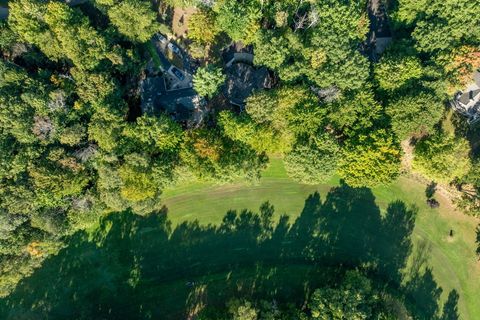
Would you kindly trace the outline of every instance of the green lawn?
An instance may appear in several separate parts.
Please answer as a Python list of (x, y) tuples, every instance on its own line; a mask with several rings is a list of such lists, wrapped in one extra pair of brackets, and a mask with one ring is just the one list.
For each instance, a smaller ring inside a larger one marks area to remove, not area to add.
[[(480, 290), (479, 269), (475, 256), (475, 228), (478, 220), (451, 212), (444, 199), (440, 199), (440, 209), (430, 209), (425, 205), (424, 185), (403, 177), (390, 186), (373, 189), (352, 189), (335, 179), (324, 186), (304, 186), (287, 179), (281, 161), (274, 159), (260, 183), (254, 186), (242, 183), (220, 186), (204, 183), (193, 183), (166, 190), (164, 197), (167, 214), (163, 213), (142, 217), (126, 213), (110, 215), (102, 221), (98, 229), (89, 233), (78, 233), (70, 239), (67, 247), (56, 256), (49, 259), (30, 277), (22, 281), (11, 295), (0, 302), (0, 319), (45, 319), (81, 318), (90, 319), (132, 318), (137, 319), (185, 319), (185, 313), (193, 315), (205, 305), (222, 303), (233, 295), (259, 296), (300, 302), (315, 288), (340, 275), (338, 265), (375, 265), (379, 273), (371, 274), (391, 284), (402, 283), (409, 301), (416, 304), (426, 320), (441, 312), (443, 301), (457, 307), (462, 319), (476, 319), (480, 312), (478, 298)], [(248, 209), (259, 213), (259, 206), (267, 200), (276, 208), (272, 219), (259, 218), (256, 214), (226, 215), (227, 211)], [(449, 238), (449, 229), (454, 230), (454, 238)], [(288, 214), (288, 220), (279, 217)]]
[[(452, 211), (445, 199), (437, 197), (441, 204), (440, 209), (431, 209), (426, 205), (425, 190), (426, 186), (418, 182), (403, 177), (389, 186), (372, 189), (378, 206), (383, 210), (393, 201), (400, 200), (410, 205), (419, 207), (412, 239), (414, 246), (414, 253), (409, 261), (409, 266), (413, 265), (414, 257), (421, 256), (420, 249), (425, 249), (424, 256), (426, 263), (422, 266), (422, 270), (427, 266), (431, 267), (434, 278), (442, 289), (441, 301), (445, 301), (449, 292), (454, 289), (459, 292), (460, 298), (458, 306), (462, 319), (475, 319), (480, 313), (480, 281), (471, 281), (480, 277), (480, 267), (475, 256), (475, 230), (478, 220)], [(317, 190), (323, 199), (331, 187), (339, 183), (337, 178), (327, 185), (311, 186), (297, 184), (287, 178), (282, 162), (274, 159), (258, 185), (234, 184), (226, 186), (218, 186), (202, 183), (183, 185), (164, 193), (165, 202), (170, 218), (175, 225), (185, 220), (192, 221), (196, 219), (205, 224), (221, 222), (225, 212), (231, 209), (247, 209), (257, 211), (261, 203), (268, 201), (274, 205), (277, 218), (286, 212), (293, 220), (300, 215), (306, 197)], [(454, 232), (454, 237), (450, 240), (449, 233), (451, 228)], [(405, 271), (407, 279), (410, 272)], [(360, 233), (359, 237), (365, 236)]]

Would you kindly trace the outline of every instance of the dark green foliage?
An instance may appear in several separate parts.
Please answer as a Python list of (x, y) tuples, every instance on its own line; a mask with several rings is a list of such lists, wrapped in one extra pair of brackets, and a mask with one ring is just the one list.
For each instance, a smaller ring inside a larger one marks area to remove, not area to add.
[(393, 90), (401, 88), (403, 86), (411, 84), (423, 76), (423, 69), (420, 61), (417, 57), (411, 56), (385, 55), (381, 60), (379, 64), (375, 68), (375, 78), (378, 82), (381, 89), (386, 90)]
[[(61, 249), (65, 237), (95, 224), (102, 215), (129, 209), (138, 214), (147, 214), (162, 207), (162, 191), (178, 182), (204, 180), (220, 183), (259, 179), (270, 155), (284, 157), (286, 168), (292, 178), (303, 183), (314, 184), (323, 183), (337, 174), (352, 186), (371, 186), (390, 182), (398, 176), (402, 152), (396, 140), (431, 133), (443, 114), (445, 97), (450, 97), (455, 90), (451, 85), (465, 82), (461, 77), (478, 67), (476, 56), (480, 43), (477, 4), (467, 0), (399, 1), (391, 14), (397, 32), (391, 49), (376, 63), (370, 64), (365, 44), (369, 23), (364, 1), (169, 0), (158, 5), (146, 0), (98, 0), (75, 7), (61, 1), (11, 0), (8, 23), (0, 24), (0, 272), (0, 294), (5, 295), (47, 257)], [(208, 102), (205, 120), (199, 127), (185, 129), (167, 115), (139, 115), (141, 92), (139, 83), (151, 73), (145, 70), (147, 54), (142, 44), (161, 28), (157, 18), (166, 24), (171, 20), (165, 5), (198, 6), (187, 35), (215, 57), (205, 54), (193, 76), (193, 87)], [(471, 171), (468, 143), (463, 138), (435, 133), (420, 140), (415, 151), (415, 168), (433, 178), (446, 182), (455, 179), (461, 186), (474, 185), (468, 199), (476, 199), (478, 173), (475, 166)], [(253, 47), (255, 65), (267, 67), (273, 81), (271, 90), (255, 90), (239, 110), (226, 103), (221, 90), (226, 78), (220, 58), (223, 46), (231, 40)], [(370, 291), (352, 286), (352, 294), (363, 298), (361, 303), (347, 294), (338, 297), (338, 285), (315, 294), (309, 309), (336, 308), (354, 319), (359, 308), (361, 318), (375, 313), (362, 303), (372, 303)], [(245, 317), (254, 317), (256, 303), (235, 307)], [(358, 287), (369, 287), (360, 278)], [(302, 318), (300, 310), (293, 316)]]
[(274, 70), (279, 69), (290, 55), (290, 51), (288, 39), (281, 34), (277, 36), (273, 31), (267, 30), (263, 30), (258, 33), (257, 38), (255, 42), (255, 51), (254, 60), (255, 64), (259, 65), (263, 65), (269, 68)]
[(35, 0), (19, 0), (12, 3), (10, 7), (10, 13), (9, 22), (12, 26), (12, 29), (28, 42), (36, 45), (50, 58), (54, 60), (65, 59), (69, 59), (77, 67), (83, 69), (92, 69), (96, 67), (102, 59), (107, 58), (108, 42), (102, 35), (91, 26), (88, 19), (76, 9), (71, 8), (67, 4), (58, 2), (52, 2), (46, 3)]
[(260, 171), (266, 166), (267, 157), (263, 154), (259, 155), (252, 149), (242, 142), (234, 141), (223, 135), (220, 130), (215, 130), (200, 129), (202, 130), (191, 131), (186, 134), (180, 155), (183, 163), (187, 166), (194, 175), (201, 179), (211, 180), (221, 182), (234, 181), (235, 179), (242, 178), (252, 181), (257, 180), (260, 176)]
[(399, 138), (403, 140), (411, 135), (418, 135), (432, 132), (434, 125), (439, 122), (444, 112), (445, 107), (441, 101), (434, 95), (428, 92), (411, 91), (403, 96), (398, 96), (386, 106), (386, 112), (391, 118), (391, 122), (392, 128)]
[(221, 68), (210, 65), (203, 68), (199, 68), (196, 73), (193, 80), (194, 89), (196, 90), (199, 95), (211, 98), (217, 93), (220, 87), (225, 81), (226, 77), (223, 73)]
[(138, 151), (140, 146), (145, 152), (154, 153), (162, 151), (171, 151), (177, 148), (182, 137), (182, 132), (179, 125), (165, 116), (155, 117), (145, 116), (137, 118), (136, 123), (127, 125), (123, 131), (123, 135), (131, 140), (130, 144), (133, 149)]
[(313, 294), (309, 306), (311, 311), (312, 319), (361, 319), (384, 318), (393, 317), (393, 315), (387, 315), (382, 309), (380, 296), (373, 290), (371, 281), (367, 278), (356, 272), (347, 272), (345, 278), (338, 288), (333, 288), (317, 289)]
[(159, 30), (159, 26), (156, 20), (156, 14), (151, 8), (150, 2), (141, 0), (122, 0), (124, 1), (119, 1), (107, 9), (108, 11), (108, 16), (112, 23), (118, 30), (122, 34), (130, 40), (138, 42), (145, 42), (151, 38), (153, 34)]
[[(309, 16), (310, 20), (296, 25), (297, 30), (283, 29), (276, 31), (262, 31), (258, 33), (255, 44), (256, 54), (255, 63), (267, 66), (277, 71), (282, 79), (286, 81), (297, 81), (305, 77), (312, 83), (322, 88), (333, 86), (343, 89), (360, 89), (368, 78), (368, 60), (358, 52), (357, 47), (365, 38), (368, 26), (366, 18), (362, 13), (360, 7), (336, 3), (322, 3), (305, 8), (305, 17)], [(296, 31), (306, 28), (300, 32)]]
[(420, 50), (428, 52), (446, 50), (450, 50), (462, 44), (480, 42), (480, 18), (478, 14), (478, 4), (467, 0), (435, 0), (425, 6), (423, 13), (424, 15), (417, 23), (416, 27), (412, 35), (417, 42), (417, 46)]
[(260, 3), (256, 0), (244, 0), (240, 1), (234, 0), (222, 0), (217, 2), (213, 8), (217, 15), (216, 22), (217, 26), (231, 37), (233, 41), (242, 41), (245, 43), (249, 43), (253, 41), (255, 34), (260, 28), (260, 20), (261, 16), (260, 7)]
[(347, 91), (344, 96), (333, 102), (328, 105), (329, 109), (328, 118), (335, 129), (339, 132), (347, 136), (353, 136), (361, 132), (367, 132), (374, 128), (382, 116), (382, 106), (376, 101), (372, 91), (366, 89), (358, 91)]
[(219, 310), (215, 312), (211, 310), (200, 316), (201, 319), (225, 319), (239, 320), (276, 319), (280, 320), (287, 319), (305, 320), (326, 319), (372, 319), (376, 318), (385, 319), (394, 319), (394, 315), (387, 311), (379, 294), (376, 290), (372, 288), (372, 281), (356, 271), (348, 271), (339, 286), (334, 288), (328, 287), (316, 289), (310, 297), (307, 310), (303, 310), (292, 305), (280, 305), (275, 301), (262, 300), (257, 303), (253, 303), (249, 300), (233, 299), (227, 302), (227, 310)]
[(296, 138), (314, 134), (320, 129), (325, 122), (325, 108), (320, 105), (319, 100), (308, 88), (297, 86), (299, 87), (284, 87), (266, 92), (256, 92), (247, 99), (246, 111), (255, 124), (254, 126), (264, 135), (268, 133), (275, 137), (278, 152), (286, 152), (291, 148)]
[(270, 153), (282, 151), (286, 147), (281, 144), (284, 142), (270, 127), (264, 124), (255, 122), (248, 116), (244, 114), (236, 117), (232, 112), (226, 111), (222, 111), (218, 118), (219, 125), (227, 136), (231, 139), (242, 142), (248, 145), (258, 152), (270, 152)]

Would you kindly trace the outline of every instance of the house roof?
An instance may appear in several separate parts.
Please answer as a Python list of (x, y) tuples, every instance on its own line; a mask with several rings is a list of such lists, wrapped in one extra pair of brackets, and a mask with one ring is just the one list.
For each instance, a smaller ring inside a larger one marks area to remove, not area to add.
[(480, 89), (475, 89), (477, 90), (470, 91), (470, 97), (471, 99), (475, 99), (479, 98), (480, 90)]
[(463, 93), (459, 96), (458, 101), (464, 105), (468, 105), (472, 99), (473, 100), (474, 100), (478, 98), (480, 94), (480, 89), (475, 89), (477, 90), (473, 90), (467, 91)]
[(464, 92), (458, 99), (462, 104), (467, 105), (471, 100), (475, 100), (478, 96), (480, 93), (480, 89), (475, 89), (477, 90), (472, 90)]
[(456, 94), (454, 100), (450, 103), (457, 111), (464, 115), (468, 117), (471, 124), (476, 123), (480, 120), (480, 73), (477, 69), (473, 74), (474, 82), (472, 82), (464, 92), (460, 91)]
[(141, 87), (142, 105), (142, 112), (154, 114), (164, 111), (168, 113), (176, 113), (179, 106), (192, 110), (195, 109), (199, 95), (191, 88), (182, 89), (170, 91), (166, 91), (165, 81), (163, 77), (150, 77), (143, 80)]
[(141, 86), (141, 95), (142, 99), (141, 108), (143, 113), (155, 113), (156, 106), (158, 106), (166, 93), (164, 77), (150, 77), (143, 80)]
[(271, 79), (267, 69), (265, 68), (261, 68), (257, 69), (248, 64), (242, 63), (235, 63), (227, 69), (227, 79), (224, 91), (225, 96), (230, 100), (230, 102), (236, 105), (243, 105), (248, 96), (250, 96), (254, 90), (268, 88), (271, 86)]
[(252, 45), (246, 46), (241, 42), (234, 42), (234, 43), (226, 48), (222, 51), (222, 57), (225, 63), (226, 63), (232, 60), (236, 54), (240, 53), (253, 54), (253, 49)]
[(463, 93), (462, 93), (458, 99), (458, 101), (464, 105), (467, 105), (469, 103), (470, 99), (470, 92), (465, 92)]

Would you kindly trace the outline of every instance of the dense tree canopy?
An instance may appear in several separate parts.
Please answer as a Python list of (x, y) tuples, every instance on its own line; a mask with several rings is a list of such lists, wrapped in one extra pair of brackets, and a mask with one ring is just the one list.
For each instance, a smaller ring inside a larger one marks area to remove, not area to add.
[(260, 3), (256, 0), (245, 0), (241, 1), (231, 0), (220, 0), (215, 3), (214, 10), (217, 14), (216, 22), (219, 28), (224, 31), (235, 41), (242, 41), (246, 43), (252, 42), (255, 34), (260, 28), (260, 17), (261, 19)]
[(118, 28), (119, 32), (128, 38), (133, 41), (144, 42), (150, 39), (153, 34), (158, 31), (159, 27), (156, 22), (156, 15), (150, 8), (151, 4), (147, 1), (137, 0), (124, 0), (117, 3), (108, 8), (108, 16), (114, 26)]
[(346, 183), (352, 186), (374, 186), (383, 183), (389, 183), (395, 179), (399, 174), (401, 157), (402, 153), (398, 144), (393, 136), (384, 130), (378, 130), (372, 132), (367, 135), (362, 134), (357, 137), (347, 140), (339, 165), (339, 173)]
[(470, 147), (468, 141), (463, 138), (458, 138), (451, 134), (440, 132), (435, 133), (419, 141), (415, 149), (414, 167), (433, 179), (446, 183), (451, 182), (454, 178), (459, 178), (467, 174), (471, 167), (471, 163), (469, 157)]
[(238, 299), (229, 300), (225, 309), (207, 309), (200, 317), (201, 319), (244, 320), (291, 319), (313, 320), (328, 319), (392, 319), (396, 316), (388, 308), (386, 302), (378, 291), (373, 288), (372, 281), (358, 272), (354, 271), (348, 271), (339, 285), (334, 287), (324, 287), (316, 289), (309, 299), (307, 308), (301, 309), (291, 305), (285, 305), (263, 300), (253, 304), (250, 300)]
[(92, 69), (96, 67), (102, 59), (107, 58), (108, 54), (108, 40), (92, 27), (88, 19), (76, 9), (71, 8), (67, 4), (59, 2), (51, 2), (45, 3), (35, 0), (20, 0), (12, 3), (10, 15), (11, 19), (12, 29), (28, 42), (36, 45), (50, 58), (56, 60), (65, 58), (71, 60), (74, 65), (83, 69)]
[(390, 102), (386, 107), (386, 112), (391, 118), (392, 129), (400, 139), (406, 138), (413, 134), (419, 134), (432, 132), (434, 125), (438, 123), (442, 116), (445, 108), (441, 101), (439, 101), (437, 97), (431, 93), (425, 92), (417, 92), (413, 91)]
[(358, 52), (357, 47), (365, 38), (368, 31), (368, 24), (360, 6), (350, 5), (344, 5), (338, 2), (329, 3), (320, 2), (316, 4), (308, 5), (302, 9), (306, 11), (304, 15), (296, 14), (298, 19), (295, 23), (295, 30), (285, 29), (260, 31), (255, 42), (255, 49), (258, 54), (255, 58), (255, 63), (269, 67), (278, 72), (283, 81), (295, 81), (301, 78), (305, 77), (314, 84), (320, 87), (336, 86), (342, 89), (359, 89), (366, 82), (369, 73), (367, 59)]
[(241, 142), (233, 141), (229, 138), (225, 136), (219, 131), (213, 131), (204, 129), (190, 132), (186, 135), (184, 146), (181, 153), (182, 162), (199, 178), (223, 182), (242, 178), (253, 181), (259, 178), (261, 169), (265, 168), (266, 156), (263, 155), (259, 157), (255, 151), (245, 144)]
[[(423, 17), (417, 23), (412, 35), (417, 42), (417, 48), (422, 51), (430, 52), (435, 51), (450, 50), (453, 48), (465, 43), (474, 43), (480, 41), (480, 31), (478, 27), (480, 20), (478, 14), (478, 8), (474, 1), (462, 0), (458, 1), (454, 0), (448, 0), (446, 1), (436, 0), (422, 8)], [(467, 15), (470, 19), (464, 19)]]
[(417, 80), (422, 76), (423, 70), (419, 59), (415, 57), (384, 56), (379, 64), (375, 67), (375, 78), (378, 82), (380, 87), (385, 90), (394, 90), (406, 85), (410, 82)]
[[(352, 187), (374, 186), (392, 181), (399, 175), (402, 152), (398, 142), (413, 136), (419, 140), (415, 146), (414, 170), (445, 184), (454, 180), (465, 188), (473, 184), (472, 199), (477, 199), (478, 153), (475, 129), (464, 130), (454, 121), (448, 133), (439, 132), (436, 126), (440, 121), (451, 121), (444, 114), (446, 102), (472, 82), (472, 72), (480, 67), (480, 19), (477, 2), (466, 0), (402, 0), (386, 6), (394, 36), (391, 45), (383, 55), (375, 53), (368, 37), (372, 27), (364, 0), (281, 1), (265, 0), (173, 0), (154, 2), (143, 0), (96, 0), (80, 4), (49, 0), (10, 0), (8, 21), (0, 23), (0, 229), (4, 233), (0, 239), (0, 295), (5, 295), (47, 257), (60, 249), (65, 236), (93, 225), (98, 218), (111, 212), (130, 210), (141, 215), (162, 208), (162, 191), (181, 181), (208, 181), (216, 183), (259, 179), (270, 155), (283, 158), (287, 174), (297, 182), (313, 184), (323, 183), (337, 174)], [(202, 111), (197, 105), (186, 107), (188, 114), (201, 114), (203, 121), (195, 126), (178, 118), (179, 98), (166, 109), (165, 90), (155, 90), (155, 112), (142, 112), (143, 84), (146, 78), (164, 77), (166, 88), (171, 80), (149, 40), (160, 31), (175, 36), (174, 42), (183, 49), (180, 54), (164, 57), (193, 80), (183, 92), (192, 90), (202, 97)], [(225, 58), (240, 52), (240, 63), (252, 64), (251, 73), (264, 72), (268, 81), (255, 84), (256, 76), (230, 74)], [(231, 105), (223, 87), (227, 74), (241, 85), (251, 85), (244, 103)], [(328, 291), (316, 295), (314, 308), (343, 308), (345, 298)], [(190, 19), (171, 17), (171, 13), (188, 12), (180, 7), (194, 6)], [(245, 305), (237, 311), (245, 317), (253, 316), (256, 305)], [(359, 301), (347, 300), (354, 304), (353, 309), (364, 309)]]
[(338, 142), (334, 138), (327, 134), (312, 138), (312, 141), (300, 143), (295, 145), (292, 151), (285, 156), (285, 166), (288, 174), (295, 180), (303, 183), (312, 184), (317, 184), (324, 183), (331, 179), (336, 172), (337, 165), (340, 155)]
[(211, 11), (202, 10), (192, 15), (189, 20), (189, 30), (188, 37), (195, 41), (202, 43), (209, 44), (214, 42), (215, 38), (219, 34), (219, 29), (216, 25), (215, 16), (213, 12)]
[(347, 136), (354, 136), (361, 132), (367, 132), (377, 124), (382, 119), (382, 107), (375, 99), (373, 92), (367, 89), (357, 91), (348, 91), (344, 93), (344, 96), (328, 104), (329, 112), (328, 117), (332, 126), (339, 132)]

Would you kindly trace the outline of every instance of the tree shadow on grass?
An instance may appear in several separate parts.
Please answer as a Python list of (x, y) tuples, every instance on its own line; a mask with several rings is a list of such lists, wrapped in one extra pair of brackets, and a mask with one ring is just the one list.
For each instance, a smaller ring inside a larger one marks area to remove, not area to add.
[(480, 259), (480, 224), (479, 224), (476, 229), (476, 240), (477, 248), (476, 250), (477, 258)]
[(456, 320), (460, 318), (458, 313), (458, 309), (457, 307), (459, 298), (459, 294), (456, 290), (452, 290), (449, 294), (447, 300), (444, 305), (443, 308), (442, 320)]
[[(193, 316), (206, 305), (221, 304), (233, 296), (243, 296), (301, 303), (316, 288), (335, 283), (348, 268), (364, 267), (390, 287), (400, 289), (404, 269), (412, 250), (411, 236), (414, 226), (416, 210), (399, 201), (391, 203), (382, 215), (370, 190), (365, 188), (355, 189), (342, 184), (330, 191), (322, 203), (318, 192), (307, 197), (302, 214), (291, 224), (286, 215), (274, 221), (274, 207), (267, 203), (262, 205), (259, 213), (228, 211), (219, 226), (202, 225), (197, 222), (185, 222), (173, 228), (167, 217), (167, 210), (144, 217), (126, 213), (113, 214), (104, 219), (95, 234), (78, 233), (69, 239), (67, 248), (48, 260), (30, 277), (22, 281), (14, 292), (0, 303), (0, 318), (6, 319), (181, 319)], [(454, 319), (459, 295), (452, 292), (441, 316), (439, 301), (441, 291), (428, 268), (422, 275), (418, 271), (403, 287), (407, 301), (418, 299), (422, 303), (411, 309), (421, 318), (432, 319)]]

